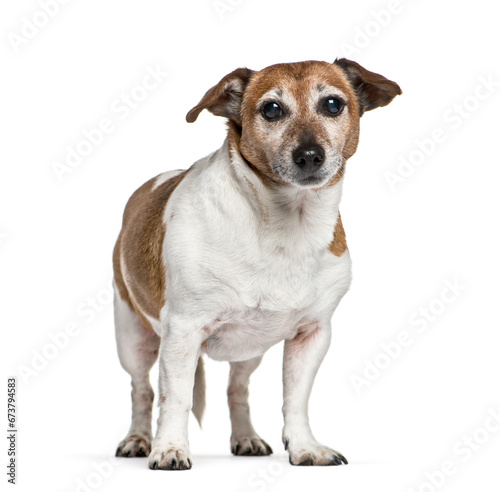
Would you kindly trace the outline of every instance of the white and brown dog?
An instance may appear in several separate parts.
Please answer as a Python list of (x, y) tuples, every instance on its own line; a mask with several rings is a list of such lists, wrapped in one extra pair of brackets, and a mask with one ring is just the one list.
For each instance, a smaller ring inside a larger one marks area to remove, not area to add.
[[(132, 377), (132, 423), (127, 437), (118, 445), (117, 456), (147, 456), (152, 469), (184, 470), (192, 467), (187, 429), (190, 410), (200, 421), (205, 404), (202, 354), (231, 363), (228, 397), (232, 427), (231, 450), (235, 455), (269, 455), (273, 450), (254, 430), (249, 414), (248, 379), (270, 347), (284, 340), (283, 384), (284, 388), (284, 425), (282, 437), (292, 465), (336, 465), (348, 462), (340, 453), (316, 441), (308, 423), (308, 401), (315, 376), (330, 344), (332, 314), (351, 283), (351, 264), (339, 210), (345, 163), (357, 149), (360, 117), (364, 112), (387, 104), (402, 91), (396, 83), (343, 58), (331, 63), (314, 61), (274, 65), (257, 72), (244, 68), (236, 69), (215, 85), (187, 115), (187, 122), (194, 122), (203, 109), (228, 119), (228, 137), (220, 149), (193, 164), (187, 171), (169, 171), (148, 181), (133, 194), (125, 209), (122, 228), (114, 252), (116, 338), (121, 365)], [(149, 371), (160, 353), (160, 414), (156, 436), (152, 441), (151, 420), (154, 393), (149, 381)]]

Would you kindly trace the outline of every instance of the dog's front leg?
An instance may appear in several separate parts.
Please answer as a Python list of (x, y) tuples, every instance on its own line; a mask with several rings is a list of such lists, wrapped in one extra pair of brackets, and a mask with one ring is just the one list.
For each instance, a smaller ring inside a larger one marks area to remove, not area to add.
[(310, 428), (308, 416), (308, 402), (315, 376), (330, 344), (331, 332), (330, 326), (314, 323), (300, 330), (294, 338), (285, 342), (283, 368), (284, 399), (283, 410), (284, 420), (283, 441), (289, 453), (289, 460), (292, 465), (339, 465), (343, 463), (347, 464), (347, 460), (338, 452), (319, 443), (314, 437)]
[(176, 321), (169, 319), (162, 331), (160, 354), (160, 385), (160, 412), (156, 436), (152, 444), (152, 450), (148, 460), (150, 469), (175, 470), (181, 470), (190, 469), (192, 465), (189, 449), (188, 436), (188, 420), (193, 401), (193, 390), (195, 373), (202, 340), (201, 331), (181, 320)]

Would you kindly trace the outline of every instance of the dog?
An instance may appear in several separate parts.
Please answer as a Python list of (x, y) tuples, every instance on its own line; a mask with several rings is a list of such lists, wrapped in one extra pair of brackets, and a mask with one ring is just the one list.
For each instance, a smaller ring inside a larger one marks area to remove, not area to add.
[[(269, 348), (284, 340), (283, 377), (283, 426), (282, 439), (292, 465), (347, 465), (344, 455), (316, 441), (308, 421), (308, 401), (314, 378), (330, 344), (332, 314), (351, 283), (351, 262), (339, 210), (346, 161), (355, 153), (359, 140), (360, 118), (365, 112), (388, 104), (402, 91), (396, 83), (349, 60), (337, 59), (334, 63), (311, 61), (273, 65), (257, 72), (241, 67), (219, 80), (186, 115), (187, 122), (194, 122), (203, 109), (227, 119), (227, 137), (220, 149), (193, 164), (188, 170), (167, 171), (145, 183), (131, 196), (124, 211), (123, 224), (113, 252), (116, 339), (120, 362), (132, 379), (132, 422), (129, 432), (117, 449), (116, 456), (147, 456), (150, 469), (183, 470), (192, 468), (187, 431), (190, 410), (200, 422), (205, 406), (205, 384), (202, 354), (231, 364), (227, 397), (232, 428), (230, 447), (234, 455), (270, 455), (273, 450), (255, 431), (249, 416), (248, 393), (249, 378)], [(151, 423), (154, 394), (149, 379), (149, 371), (160, 355), (159, 398), (160, 411), (156, 436), (152, 441)]]

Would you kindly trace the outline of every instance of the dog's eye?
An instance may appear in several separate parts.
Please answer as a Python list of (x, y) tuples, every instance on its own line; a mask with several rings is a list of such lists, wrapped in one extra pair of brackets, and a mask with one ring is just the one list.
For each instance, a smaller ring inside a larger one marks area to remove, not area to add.
[(337, 115), (341, 113), (343, 108), (344, 108), (344, 104), (343, 101), (337, 98), (329, 98), (325, 100), (324, 106), (327, 113), (327, 114), (336, 116)]
[(261, 110), (262, 115), (268, 120), (275, 120), (279, 118), (279, 117), (283, 115), (283, 111), (279, 104), (275, 102), (271, 102), (264, 104)]

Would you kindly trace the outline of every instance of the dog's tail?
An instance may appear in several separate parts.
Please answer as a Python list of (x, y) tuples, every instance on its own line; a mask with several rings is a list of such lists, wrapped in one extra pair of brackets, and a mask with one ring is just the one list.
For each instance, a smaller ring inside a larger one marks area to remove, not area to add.
[(203, 358), (200, 356), (198, 360), (195, 376), (193, 394), (193, 402), (192, 411), (198, 422), (201, 428), (201, 424), (206, 402), (205, 394), (206, 390), (205, 377)]

